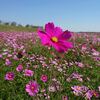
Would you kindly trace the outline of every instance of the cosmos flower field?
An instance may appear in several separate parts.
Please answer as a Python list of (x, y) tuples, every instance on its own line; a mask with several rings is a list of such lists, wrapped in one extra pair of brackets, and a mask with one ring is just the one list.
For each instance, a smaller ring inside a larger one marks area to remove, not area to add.
[(40, 29), (37, 30), (37, 32), (0, 32), (0, 100), (100, 100), (100, 34), (80, 33), (80, 34), (68, 31), (63, 31), (60, 27), (56, 27), (53, 23), (48, 23), (47, 25), (46, 23), (44, 30)]

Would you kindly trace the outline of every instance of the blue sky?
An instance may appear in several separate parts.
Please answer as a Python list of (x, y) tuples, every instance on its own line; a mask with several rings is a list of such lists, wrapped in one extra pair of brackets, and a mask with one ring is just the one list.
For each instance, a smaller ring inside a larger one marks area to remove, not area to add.
[(25, 25), (26, 24), (30, 24), (43, 26), (48, 22), (53, 22), (56, 24), (54, 25), (60, 26), (64, 29), (67, 29), (73, 31), (100, 31), (100, 0), (0, 0), (0, 20), (9, 22), (14, 21), (18, 22), (17, 23)]

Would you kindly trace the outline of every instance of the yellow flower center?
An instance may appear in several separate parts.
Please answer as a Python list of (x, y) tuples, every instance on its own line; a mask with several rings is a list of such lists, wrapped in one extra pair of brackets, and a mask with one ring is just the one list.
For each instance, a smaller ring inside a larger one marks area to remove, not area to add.
[(78, 87), (77, 86), (77, 90), (80, 90), (82, 88)]
[(97, 95), (94, 91), (94, 96), (98, 96)]
[(58, 42), (58, 38), (54, 36), (55, 37), (53, 37), (50, 39), (54, 42)]

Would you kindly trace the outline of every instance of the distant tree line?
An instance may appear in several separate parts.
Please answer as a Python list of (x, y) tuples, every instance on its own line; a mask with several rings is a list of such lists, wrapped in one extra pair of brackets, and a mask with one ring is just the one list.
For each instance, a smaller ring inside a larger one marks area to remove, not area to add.
[(3, 25), (14, 26), (24, 27), (31, 28), (40, 28), (38, 27), (43, 28), (42, 26), (36, 26), (28, 24), (27, 24), (24, 26), (21, 24), (17, 24), (15, 21), (11, 22), (3, 22), (1, 19), (0, 21), (0, 25)]

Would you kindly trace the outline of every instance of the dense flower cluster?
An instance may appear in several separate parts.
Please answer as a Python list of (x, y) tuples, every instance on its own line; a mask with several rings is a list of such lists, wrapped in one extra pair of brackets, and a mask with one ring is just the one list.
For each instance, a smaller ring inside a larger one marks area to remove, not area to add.
[[(81, 34), (73, 33), (68, 31), (64, 31), (59, 27), (55, 27), (53, 23), (47, 23), (45, 26), (45, 30), (43, 31), (39, 29), (38, 33), (18, 32), (0, 32), (0, 95), (1, 93), (0, 98), (4, 100), (6, 100), (6, 97), (12, 100), (13, 99), (20, 99), (25, 100), (23, 99), (44, 100), (58, 99), (61, 100), (74, 100), (75, 97), (78, 100), (84, 99), (88, 100), (92, 100), (100, 99), (100, 83), (99, 85), (100, 77), (100, 44), (100, 34), (85, 34), (87, 33)], [(39, 39), (40, 38), (43, 45), (47, 46), (47, 48), (41, 45)], [(55, 50), (51, 48), (54, 46)], [(58, 52), (55, 51), (57, 50)], [(63, 52), (65, 53), (60, 53)]]

